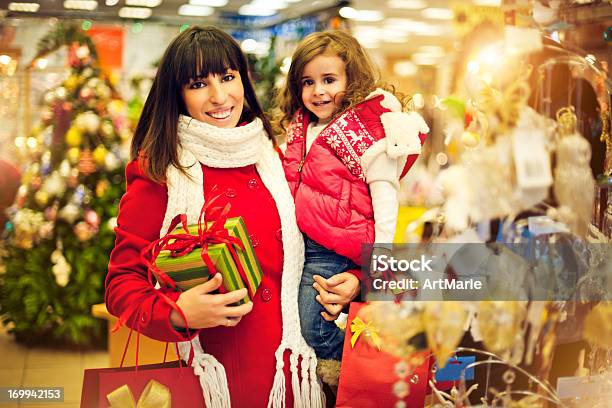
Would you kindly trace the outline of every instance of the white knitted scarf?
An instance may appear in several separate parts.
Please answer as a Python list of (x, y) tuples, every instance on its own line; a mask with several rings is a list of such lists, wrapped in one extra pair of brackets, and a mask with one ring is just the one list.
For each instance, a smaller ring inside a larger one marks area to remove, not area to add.
[[(281, 287), (282, 333), (281, 343), (275, 353), (276, 370), (268, 404), (269, 408), (285, 408), (285, 398), (284, 351), (290, 352), (290, 369), (295, 408), (323, 408), (324, 398), (316, 374), (316, 356), (301, 335), (297, 301), (299, 284), (304, 262), (304, 243), (296, 222), (294, 202), (285, 179), (281, 162), (259, 119), (240, 127), (223, 129), (180, 115), (178, 125), (179, 146), (178, 151), (180, 164), (187, 169), (188, 177), (173, 166), (169, 166), (166, 172), (168, 192), (168, 203), (160, 235), (164, 236), (176, 215), (185, 213), (190, 224), (197, 222), (204, 201), (203, 190), (203, 174), (199, 163), (216, 168), (237, 168), (254, 164), (264, 184), (274, 199), (281, 222), (284, 255)], [(192, 364), (195, 374), (199, 377), (207, 408), (230, 408), (230, 399), (225, 369), (213, 356), (205, 354), (197, 335), (192, 341), (195, 353)], [(178, 344), (181, 357), (187, 361), (190, 350), (190, 342), (183, 342)], [(301, 356), (301, 367), (297, 367)]]

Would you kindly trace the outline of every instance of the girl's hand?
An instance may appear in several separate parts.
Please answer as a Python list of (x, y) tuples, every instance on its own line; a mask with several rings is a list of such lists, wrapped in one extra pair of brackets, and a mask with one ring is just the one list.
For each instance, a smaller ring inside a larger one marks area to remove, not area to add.
[[(222, 276), (218, 272), (213, 278), (182, 293), (176, 302), (185, 315), (189, 328), (197, 329), (208, 328), (219, 326), (236, 326), (243, 316), (250, 312), (253, 307), (253, 302), (237, 306), (231, 305), (247, 296), (247, 290), (245, 288), (223, 294), (210, 294), (222, 285)], [(172, 310), (170, 316), (170, 320), (173, 325), (177, 327), (185, 327), (185, 323), (180, 315), (176, 310)]]
[(360, 280), (354, 275), (347, 272), (343, 272), (326, 279), (318, 275), (313, 276), (315, 282), (313, 286), (319, 293), (315, 299), (326, 309), (320, 314), (326, 321), (335, 321), (338, 317), (344, 306), (351, 302), (360, 292)]

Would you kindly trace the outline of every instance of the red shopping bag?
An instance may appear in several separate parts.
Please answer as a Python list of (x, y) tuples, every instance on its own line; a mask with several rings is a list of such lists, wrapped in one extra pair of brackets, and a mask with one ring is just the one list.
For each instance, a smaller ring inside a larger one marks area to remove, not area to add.
[[(353, 320), (364, 303), (351, 303), (350, 307), (344, 344), (336, 406), (338, 408), (394, 408), (399, 400), (404, 400), (406, 408), (423, 408), (427, 389), (429, 369), (429, 358), (405, 378), (404, 382), (409, 385), (409, 394), (400, 399), (394, 392), (400, 390), (402, 386), (395, 386), (401, 380), (396, 373), (396, 366), (401, 360), (370, 345), (364, 340), (360, 338), (356, 341), (354, 349), (351, 345), (351, 337), (350, 328)], [(422, 353), (427, 357), (429, 351)]]
[(171, 407), (205, 407), (200, 383), (192, 368), (184, 365), (180, 367), (177, 361), (169, 363), (138, 366), (137, 372), (134, 367), (96, 369), (86, 369), (84, 375), (81, 402), (81, 408), (105, 408), (109, 406), (106, 396), (118, 388), (124, 385), (128, 386), (136, 402), (150, 380), (155, 380), (169, 389), (171, 396)]

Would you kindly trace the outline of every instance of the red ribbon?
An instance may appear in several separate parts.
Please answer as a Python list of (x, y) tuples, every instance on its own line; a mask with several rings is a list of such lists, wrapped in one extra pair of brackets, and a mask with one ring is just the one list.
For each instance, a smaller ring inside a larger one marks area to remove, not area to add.
[[(152, 284), (152, 272), (161, 284), (176, 289), (176, 285), (168, 275), (157, 267), (156, 259), (162, 250), (169, 250), (172, 257), (179, 257), (188, 254), (197, 248), (201, 248), (201, 258), (206, 265), (212, 278), (218, 272), (208, 253), (209, 245), (226, 244), (237, 267), (240, 277), (247, 287), (251, 297), (254, 297), (254, 289), (248, 285), (247, 275), (237, 255), (236, 248), (244, 251), (244, 246), (238, 237), (231, 236), (224, 226), (227, 220), (231, 206), (228, 202), (224, 207), (213, 207), (214, 202), (221, 196), (217, 195), (205, 203), (201, 210), (198, 220), (198, 230), (197, 235), (191, 234), (188, 229), (187, 218), (185, 214), (180, 214), (180, 223), (185, 233), (170, 234), (176, 225), (171, 225), (167, 235), (153, 242), (141, 252), (143, 260), (148, 267), (149, 280)], [(209, 225), (204, 219), (206, 215), (214, 220)], [(226, 290), (222, 285), (218, 290), (224, 294)]]

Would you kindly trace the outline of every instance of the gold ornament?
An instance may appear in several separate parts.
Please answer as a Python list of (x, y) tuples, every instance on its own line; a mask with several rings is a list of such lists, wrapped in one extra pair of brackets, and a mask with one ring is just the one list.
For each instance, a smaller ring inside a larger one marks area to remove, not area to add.
[(524, 320), (526, 315), (526, 302), (511, 301), (484, 301), (479, 303), (478, 313), (477, 317), (478, 321), (478, 327), (485, 346), (489, 351), (496, 353), (505, 353), (510, 351), (517, 341), (523, 341), (521, 334), (521, 324)]
[(105, 147), (104, 145), (100, 144), (94, 149), (93, 154), (93, 158), (96, 163), (98, 166), (102, 166), (105, 164), (105, 160), (108, 153), (108, 151)]
[(82, 131), (80, 130), (75, 126), (71, 126), (66, 133), (65, 138), (67, 144), (72, 147), (77, 147), (81, 145), (82, 141)]
[(101, 126), (101, 132), (103, 136), (107, 139), (112, 139), (114, 135), (114, 128), (112, 123), (108, 121), (104, 121)]
[(465, 325), (469, 314), (461, 302), (451, 301), (441, 301), (439, 302), (425, 302), (425, 307), (423, 315), (423, 322), (427, 338), (427, 342), (435, 357), (438, 367), (443, 368), (446, 364), (449, 358), (453, 355), (463, 336), (465, 331)]
[(553, 218), (563, 222), (577, 235), (581, 237), (586, 236), (591, 217), (595, 183), (590, 167), (591, 150), (589, 142), (582, 137), (576, 130), (577, 119), (573, 107), (560, 109), (557, 113), (558, 131), (561, 138), (557, 146), (556, 165), (554, 173), (554, 181), (553, 190), (559, 206), (559, 210), (552, 210), (549, 215)]
[(79, 148), (77, 147), (71, 147), (73, 148), (69, 148), (66, 154), (66, 157), (71, 164), (75, 165), (78, 163), (80, 156), (81, 152)]
[(110, 185), (109, 181), (105, 179), (102, 179), (97, 183), (95, 191), (96, 196), (99, 198), (103, 197), (109, 189)]
[(37, 204), (43, 207), (47, 205), (49, 200), (49, 194), (45, 191), (40, 190), (35, 193), (34, 197)]
[(77, 76), (73, 74), (66, 79), (64, 83), (64, 87), (69, 91), (73, 91), (78, 85), (79, 84), (79, 80)]

